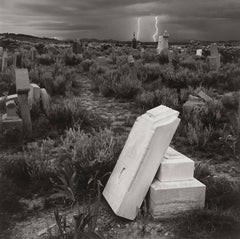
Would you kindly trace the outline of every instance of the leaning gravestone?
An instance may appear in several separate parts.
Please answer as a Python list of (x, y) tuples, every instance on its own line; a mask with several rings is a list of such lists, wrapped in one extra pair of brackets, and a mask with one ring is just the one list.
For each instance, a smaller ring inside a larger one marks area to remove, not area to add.
[(16, 89), (18, 96), (18, 100), (20, 108), (21, 113), (21, 117), (23, 122), (24, 133), (26, 134), (26, 137), (31, 138), (32, 134), (32, 124), (31, 120), (30, 109), (28, 101), (28, 94), (30, 90), (30, 85), (28, 71), (27, 69), (15, 69), (16, 85)]
[(160, 106), (146, 112), (143, 116), (138, 117), (131, 131), (115, 167), (103, 192), (103, 194), (110, 206), (117, 215), (132, 220), (136, 217), (138, 211), (144, 199), (160, 165), (160, 164), (180, 121), (178, 117), (180, 113), (165, 106)]

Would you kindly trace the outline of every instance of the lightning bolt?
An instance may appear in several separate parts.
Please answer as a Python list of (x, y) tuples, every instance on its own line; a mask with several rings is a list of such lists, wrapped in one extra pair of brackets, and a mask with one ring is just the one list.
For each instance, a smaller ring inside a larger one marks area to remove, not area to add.
[(153, 36), (152, 36), (155, 43), (157, 41), (156, 37), (157, 37), (159, 30), (158, 29), (158, 25), (159, 17), (157, 16), (155, 16), (155, 32)]
[(137, 36), (136, 37), (138, 41), (139, 39), (140, 31), (141, 19), (142, 18), (138, 17), (137, 26)]

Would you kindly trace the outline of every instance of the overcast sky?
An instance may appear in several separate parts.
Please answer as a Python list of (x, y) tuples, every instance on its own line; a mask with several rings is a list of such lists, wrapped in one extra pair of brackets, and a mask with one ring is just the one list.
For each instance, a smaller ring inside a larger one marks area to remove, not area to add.
[(137, 31), (137, 18), (141, 17), (139, 40), (146, 41), (151, 41), (155, 30), (154, 26), (155, 22), (154, 17), (159, 15), (159, 21), (158, 25), (160, 34), (167, 29), (172, 39), (176, 40), (187, 39), (212, 40), (219, 40), (240, 39), (240, 0), (0, 0), (0, 32), (11, 32), (28, 34), (40, 36), (70, 38), (90, 38), (109, 39), (128, 40), (132, 38), (132, 33)]

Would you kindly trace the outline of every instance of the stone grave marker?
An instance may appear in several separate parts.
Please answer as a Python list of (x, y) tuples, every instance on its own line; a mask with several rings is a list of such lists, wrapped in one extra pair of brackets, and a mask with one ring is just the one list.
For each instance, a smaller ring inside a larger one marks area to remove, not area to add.
[(201, 58), (202, 54), (202, 49), (197, 49), (196, 54), (196, 56), (200, 56)]
[(40, 88), (40, 93), (42, 108), (45, 114), (48, 115), (49, 113), (50, 102), (50, 98), (46, 90), (47, 89), (42, 88), (41, 90)]
[(26, 137), (31, 138), (32, 134), (32, 124), (31, 120), (30, 109), (28, 101), (28, 94), (30, 90), (30, 85), (28, 71), (27, 69), (15, 69), (16, 85), (16, 89), (18, 96), (18, 100), (20, 108), (21, 113), (21, 117), (23, 122), (24, 133), (26, 134)]
[(165, 106), (160, 106), (148, 111), (142, 116), (138, 117), (129, 135), (125, 145), (114, 169), (103, 192), (103, 194), (109, 204), (115, 213), (119, 216), (132, 220), (136, 217), (138, 209), (141, 205), (155, 176), (160, 164), (180, 121), (178, 117), (179, 113)]
[(0, 47), (0, 57), (2, 57), (3, 53), (3, 47)]
[(28, 95), (28, 99), (30, 107), (31, 108), (33, 103), (34, 103), (38, 104), (40, 101), (40, 88), (37, 84), (31, 83), (30, 86), (30, 90)]
[(221, 66), (221, 57), (218, 51), (218, 48), (216, 43), (212, 43), (210, 46), (210, 56), (208, 58), (210, 70), (216, 71), (214, 70), (219, 70), (219, 69)]
[(4, 51), (2, 57), (1, 71), (4, 71), (7, 67), (8, 55), (6, 51)]

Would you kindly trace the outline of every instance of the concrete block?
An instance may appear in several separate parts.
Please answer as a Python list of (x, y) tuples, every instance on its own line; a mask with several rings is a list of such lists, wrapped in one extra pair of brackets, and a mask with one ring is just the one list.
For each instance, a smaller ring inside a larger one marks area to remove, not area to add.
[(185, 156), (177, 151), (170, 147), (169, 147), (166, 152), (164, 156), (164, 158), (156, 175), (156, 179), (157, 179), (162, 182), (180, 181), (189, 180), (193, 179), (194, 169), (194, 161)]
[(138, 208), (139, 209), (156, 173), (173, 136), (180, 121), (178, 118), (179, 113), (165, 106), (160, 106), (150, 111), (139, 117), (138, 117), (131, 131), (115, 167), (103, 192), (103, 194), (109, 204), (115, 213), (119, 216), (132, 220), (136, 217)]
[(182, 181), (174, 182), (162, 182), (155, 180), (152, 184), (150, 188), (149, 201), (149, 208), (151, 215), (155, 218), (167, 218), (178, 215), (183, 212), (190, 210), (203, 208), (205, 204), (205, 200), (206, 186), (194, 178), (193, 180)]

